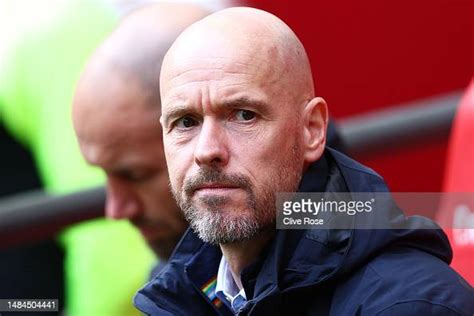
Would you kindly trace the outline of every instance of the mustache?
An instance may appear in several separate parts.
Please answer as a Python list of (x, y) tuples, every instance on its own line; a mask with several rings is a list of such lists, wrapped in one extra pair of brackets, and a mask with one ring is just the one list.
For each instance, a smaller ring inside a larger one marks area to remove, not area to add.
[(214, 183), (218, 183), (224, 185), (235, 186), (245, 190), (250, 193), (252, 193), (252, 187), (249, 177), (239, 174), (226, 174), (221, 171), (217, 169), (213, 169), (205, 168), (207, 169), (202, 169), (195, 175), (186, 180), (183, 187), (183, 191), (187, 196), (191, 196), (199, 187), (205, 184)]

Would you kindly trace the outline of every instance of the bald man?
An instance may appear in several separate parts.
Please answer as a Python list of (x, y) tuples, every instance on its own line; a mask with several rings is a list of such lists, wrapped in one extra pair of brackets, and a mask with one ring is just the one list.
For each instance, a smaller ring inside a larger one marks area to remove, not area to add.
[(168, 188), (168, 177), (163, 150), (161, 131), (158, 122), (160, 114), (160, 102), (158, 84), (158, 76), (162, 58), (172, 42), (185, 27), (209, 13), (199, 6), (187, 4), (159, 4), (145, 7), (128, 16), (94, 53), (85, 69), (77, 86), (73, 106), (73, 123), (82, 154), (89, 164), (103, 168), (107, 178), (106, 217), (113, 219), (127, 219), (136, 226), (142, 235), (160, 259), (167, 260), (176, 244), (187, 227), (187, 223), (175, 203)]
[[(338, 152), (325, 147), (327, 108), (324, 99), (315, 96), (309, 62), (303, 46), (288, 26), (271, 14), (251, 8), (231, 8), (211, 15), (187, 28), (177, 39), (165, 56), (160, 77), (164, 147), (173, 194), (191, 226), (164, 270), (135, 296), (135, 305), (148, 315), (398, 315), (471, 315), (473, 306), (472, 291), (448, 265), (451, 254), (445, 235), (438, 229), (424, 230), (408, 229), (398, 230), (340, 229), (276, 230), (276, 192), (360, 192), (389, 191), (382, 179), (372, 171)], [(376, 207), (377, 214), (388, 221), (398, 219), (408, 227), (417, 220), (404, 218), (390, 200)]]

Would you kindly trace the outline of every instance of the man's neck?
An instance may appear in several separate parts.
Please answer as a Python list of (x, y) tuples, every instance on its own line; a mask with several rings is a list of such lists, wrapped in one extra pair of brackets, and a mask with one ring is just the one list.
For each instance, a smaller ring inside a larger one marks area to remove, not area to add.
[(223, 244), (220, 245), (223, 255), (229, 266), (234, 280), (240, 291), (243, 288), (240, 276), (242, 270), (256, 260), (256, 259), (269, 241), (274, 235), (276, 231), (272, 230), (270, 231), (266, 231), (254, 238), (244, 241), (235, 243)]

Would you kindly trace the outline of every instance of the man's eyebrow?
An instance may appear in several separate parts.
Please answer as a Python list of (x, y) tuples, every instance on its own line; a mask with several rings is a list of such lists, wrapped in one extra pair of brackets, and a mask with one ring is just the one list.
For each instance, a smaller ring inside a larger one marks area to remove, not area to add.
[(182, 117), (183, 116), (194, 112), (193, 109), (188, 106), (184, 105), (177, 105), (163, 112), (162, 115), (163, 122), (165, 126), (168, 126), (169, 122), (174, 118)]
[(247, 97), (242, 97), (235, 99), (223, 102), (221, 106), (232, 108), (240, 109), (240, 108), (244, 109), (255, 110), (259, 112), (259, 113), (263, 115), (267, 114), (268, 110), (269, 110), (269, 106), (266, 102), (259, 100), (255, 99), (251, 99)]
[[(247, 97), (240, 97), (232, 100), (224, 101), (219, 105), (223, 108), (256, 110), (260, 115), (266, 115), (269, 110), (269, 106), (266, 102), (255, 99), (251, 99)], [(162, 118), (164, 126), (168, 126), (171, 120), (187, 115), (197, 113), (193, 107), (182, 104), (183, 105), (174, 105), (162, 113)]]

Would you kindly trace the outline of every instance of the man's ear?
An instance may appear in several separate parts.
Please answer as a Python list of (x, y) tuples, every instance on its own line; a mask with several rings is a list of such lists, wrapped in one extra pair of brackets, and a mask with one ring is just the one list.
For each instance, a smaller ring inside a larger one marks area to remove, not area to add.
[(304, 131), (304, 149), (305, 147), (304, 157), (305, 163), (308, 164), (318, 160), (324, 151), (326, 140), (326, 135), (328, 120), (328, 113), (326, 101), (319, 97), (315, 97), (307, 103), (303, 111)]

